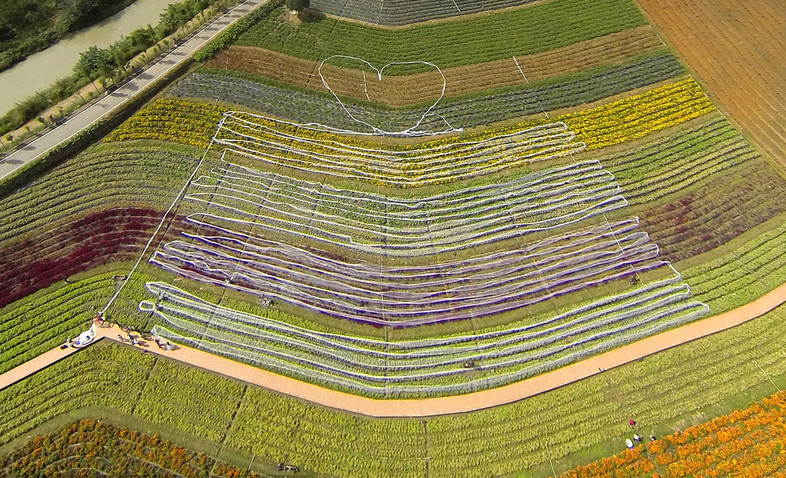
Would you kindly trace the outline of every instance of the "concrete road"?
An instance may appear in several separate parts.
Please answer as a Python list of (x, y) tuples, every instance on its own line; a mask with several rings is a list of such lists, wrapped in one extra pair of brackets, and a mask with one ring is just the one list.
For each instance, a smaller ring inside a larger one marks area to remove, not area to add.
[(225, 14), (215, 19), (200, 30), (197, 34), (149, 67), (133, 79), (110, 94), (101, 98), (94, 104), (29, 144), (10, 154), (0, 161), (0, 179), (7, 177), (25, 165), (35, 160), (62, 142), (66, 141), (127, 102), (159, 78), (169, 73), (179, 64), (183, 62), (229, 26), (267, 0), (246, 0)]

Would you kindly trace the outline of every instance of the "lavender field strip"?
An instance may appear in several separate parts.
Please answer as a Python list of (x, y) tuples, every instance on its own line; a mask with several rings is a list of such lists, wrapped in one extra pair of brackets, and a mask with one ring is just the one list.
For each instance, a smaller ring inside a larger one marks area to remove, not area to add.
[[(500, 261), (501, 253), (469, 262), (450, 262), (437, 268), (390, 271), (383, 267), (358, 267), (342, 262), (309, 260), (309, 252), (292, 248), (282, 253), (281, 247), (270, 247), (271, 243), (254, 243), (226, 237), (183, 234), (193, 242), (173, 241), (165, 246), (151, 258), (156, 264), (182, 267), (189, 263), (192, 272), (202, 271), (206, 278), (221, 277), (228, 282), (241, 277), (255, 283), (260, 290), (277, 290), (281, 295), (293, 287), (303, 289), (314, 300), (335, 304), (333, 298), (352, 301), (368, 312), (376, 310), (381, 317), (389, 307), (388, 315), (394, 315), (395, 308), (416, 306), (424, 314), (437, 305), (456, 307), (482, 299), (502, 301), (532, 294), (533, 290), (546, 294), (541, 284), (546, 284), (552, 295), (564, 284), (575, 282), (584, 283), (603, 282), (605, 275), (623, 269), (632, 274), (663, 265), (657, 259), (658, 249), (644, 233), (633, 230), (634, 221), (629, 221), (621, 227), (598, 227), (575, 237), (558, 237), (532, 245), (529, 252), (515, 251)], [(434, 277), (448, 275), (440, 280)]]

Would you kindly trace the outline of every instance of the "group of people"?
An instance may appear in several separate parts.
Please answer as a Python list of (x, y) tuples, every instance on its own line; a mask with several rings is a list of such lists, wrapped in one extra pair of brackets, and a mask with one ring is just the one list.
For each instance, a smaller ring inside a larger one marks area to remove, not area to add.
[[(119, 341), (131, 343), (133, 346), (140, 345), (139, 336), (134, 334), (132, 328), (126, 325), (120, 328), (126, 333), (127, 337), (122, 334), (117, 335)], [(169, 341), (164, 341), (156, 336), (154, 340), (160, 350), (169, 351), (175, 350), (175, 346)], [(113, 325), (106, 321), (102, 313), (100, 312), (93, 317), (93, 325), (100, 327), (111, 326)], [(72, 347), (79, 347), (78, 339), (72, 340), (69, 336), (61, 346), (60, 349), (66, 349)], [(149, 340), (148, 336), (143, 339)]]
[(170, 351), (174, 349), (174, 347), (169, 340), (164, 343), (163, 342), (160, 338), (156, 337), (155, 342), (159, 348), (166, 351)]
[[(129, 335), (126, 339), (122, 334), (118, 334), (118, 339), (122, 342), (130, 342), (133, 346), (140, 345), (139, 337), (131, 332), (130, 328), (124, 327), (123, 329)], [(154, 340), (159, 349), (166, 351), (171, 351), (175, 349), (175, 346), (169, 341), (165, 341), (155, 336)]]
[[(633, 436), (633, 440), (629, 439), (631, 438), (626, 439), (626, 444), (627, 448), (631, 449), (635, 447), (634, 441), (641, 443), (643, 439), (636, 431)], [(636, 420), (630, 419), (628, 423), (632, 428), (637, 429), (637, 425)], [(650, 435), (650, 441), (654, 442), (657, 438), (653, 435)]]
[[(140, 344), (138, 335), (133, 334), (133, 329), (127, 325), (120, 328), (127, 334), (128, 338), (126, 338), (122, 335), (118, 333), (118, 339), (122, 342), (129, 342), (135, 346)], [(154, 340), (156, 344), (161, 350), (170, 351), (175, 349), (174, 345), (169, 341), (165, 342), (156, 336)], [(103, 325), (104, 321), (103, 317), (99, 312), (94, 319), (99, 325)], [(148, 341), (148, 337), (144, 338)]]

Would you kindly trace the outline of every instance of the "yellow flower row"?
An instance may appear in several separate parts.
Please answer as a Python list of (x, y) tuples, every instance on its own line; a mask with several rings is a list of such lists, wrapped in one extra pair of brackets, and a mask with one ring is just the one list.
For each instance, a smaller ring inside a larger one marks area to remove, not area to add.
[(577, 133), (577, 140), (585, 142), (590, 150), (618, 144), (640, 138), (652, 133), (677, 125), (715, 110), (715, 108), (692, 77), (684, 80), (657, 88), (638, 95), (623, 99), (591, 109), (560, 116), (557, 120), (565, 122), (571, 130)]
[(106, 138), (105, 142), (145, 139), (149, 139), (165, 141), (188, 145), (200, 148), (206, 148), (216, 130), (218, 123), (223, 115), (225, 108), (207, 104), (167, 99), (158, 99), (149, 106), (141, 110), (115, 130)]
[[(440, 146), (449, 148), (466, 142), (482, 140), (523, 131), (539, 124), (531, 121), (466, 135), (445, 137), (415, 145), (382, 147), (368, 139), (342, 136), (300, 127), (237, 112), (236, 117), (264, 126), (262, 131), (256, 127), (248, 133), (270, 143), (286, 146), (297, 141), (297, 148), (308, 151), (308, 156), (292, 152), (285, 148), (276, 147), (269, 152), (283, 164), (298, 169), (323, 171), (331, 165), (322, 161), (337, 152), (329, 146), (336, 143), (372, 150), (402, 150), (413, 153), (404, 155), (401, 161), (392, 161), (381, 169), (368, 155), (344, 150), (340, 155), (358, 158), (346, 164), (359, 174), (358, 179), (386, 186), (415, 186), (442, 184), (482, 174), (486, 168), (495, 171), (512, 167), (521, 167), (538, 158), (509, 158), (501, 163), (495, 160), (490, 163), (475, 162), (475, 171), (470, 174), (452, 174), (449, 164), (460, 164), (466, 155), (475, 154), (471, 149), (451, 156), (439, 174), (424, 181), (419, 170), (434, 167), (421, 160), (423, 150)], [(577, 136), (574, 141), (586, 143), (588, 149), (597, 149), (630, 141), (685, 122), (714, 110), (713, 105), (693, 79), (689, 78), (653, 89), (646, 92), (589, 109), (552, 118), (548, 122), (564, 122)], [(153, 139), (190, 145), (202, 148), (207, 147), (225, 111), (224, 107), (171, 99), (159, 99), (119, 127), (106, 140), (119, 141), (137, 139)], [(243, 121), (229, 125), (234, 129), (243, 130)], [(297, 137), (299, 141), (284, 139), (282, 134)], [(493, 146), (498, 153), (510, 145)], [(220, 135), (232, 133), (222, 131)]]

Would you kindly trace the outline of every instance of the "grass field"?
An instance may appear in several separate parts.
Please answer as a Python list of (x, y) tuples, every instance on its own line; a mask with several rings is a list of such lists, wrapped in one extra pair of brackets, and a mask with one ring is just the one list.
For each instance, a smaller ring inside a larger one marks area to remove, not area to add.
[[(247, 46), (260, 46), (294, 56), (317, 60), (324, 59), (333, 54), (357, 56), (380, 68), (391, 61), (408, 61), (425, 58), (442, 69), (510, 57), (514, 55), (525, 55), (563, 47), (581, 41), (641, 25), (647, 22), (633, 3), (626, 0), (598, 1), (561, 0), (536, 4), (529, 7), (506, 12), (398, 29), (385, 29), (329, 18), (316, 22), (297, 25), (289, 21), (284, 10), (278, 10), (241, 36), (237, 44)], [(490, 31), (498, 38), (504, 37), (506, 41), (489, 41)], [(459, 41), (463, 48), (451, 48)]]

